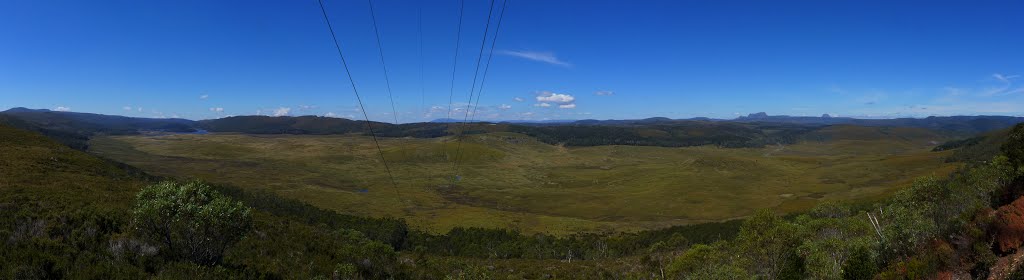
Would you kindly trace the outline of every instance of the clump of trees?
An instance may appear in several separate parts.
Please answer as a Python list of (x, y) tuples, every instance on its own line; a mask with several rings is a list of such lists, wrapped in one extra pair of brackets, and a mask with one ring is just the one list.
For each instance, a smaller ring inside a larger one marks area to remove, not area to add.
[(1024, 123), (1016, 125), (1011, 131), (1001, 149), (1011, 165), (1019, 168), (1024, 166)]
[(198, 264), (211, 265), (220, 263), (227, 248), (237, 242), (253, 228), (253, 222), (251, 210), (243, 204), (212, 190), (209, 186), (198, 182), (181, 183), (167, 181), (145, 187), (138, 193), (135, 205), (131, 212), (132, 225), (136, 234), (144, 240), (153, 244), (159, 244), (160, 252), (171, 259), (189, 260)]

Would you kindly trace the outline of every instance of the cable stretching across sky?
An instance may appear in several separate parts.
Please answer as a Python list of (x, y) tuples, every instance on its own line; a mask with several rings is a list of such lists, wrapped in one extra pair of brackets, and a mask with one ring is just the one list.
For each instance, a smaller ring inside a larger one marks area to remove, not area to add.
[(399, 124), (397, 111), (395, 105), (392, 92), (387, 68), (384, 57), (381, 36), (379, 31), (375, 13), (373, 6), (372, 0), (367, 0), (376, 37), (376, 40), (379, 53), (380, 61), (383, 68), (386, 87), (389, 97), (394, 116), (395, 125)]
[(466, 113), (460, 129), (456, 137), (457, 141), (456, 157), (453, 162), (452, 169), (453, 174), (451, 180), (453, 186), (455, 185), (455, 181), (457, 174), (457, 166), (461, 152), (463, 130), (465, 130), (467, 120), (470, 108), (473, 102), (473, 97), (480, 68), (481, 61), (490, 29), (490, 25), (493, 13), (494, 4), (495, 0), (491, 0), (483, 37), (482, 39), (474, 72), (471, 89), (469, 92), (469, 97), (467, 102)]
[[(455, 80), (455, 75), (458, 63), (458, 58), (461, 40), (461, 35), (464, 12), (465, 0), (460, 0), (459, 15), (458, 27), (456, 37), (455, 50), (453, 60), (452, 71), (450, 83), (450, 90), (448, 106), (448, 110), (446, 118), (446, 123), (450, 124), (451, 114), (453, 104), (453, 100)], [(450, 125), (446, 125), (446, 131), (450, 129)]]
[(401, 195), (394, 177), (386, 160), (374, 131), (373, 132), (372, 123), (369, 119), (360, 95), (358, 91), (350, 70), (344, 56), (342, 49), (331, 24), (322, 0), (318, 0), (318, 3), (332, 39), (351, 85), (353, 91), (356, 97), (365, 120), (372, 139), (375, 145), (391, 183), (400, 202), (401, 200)]
[[(449, 96), (447, 111), (445, 122), (445, 128), (444, 133), (447, 134), (451, 129), (451, 114), (453, 105), (453, 101), (455, 78), (458, 62), (459, 52), (461, 41), (461, 34), (464, 15), (465, 0), (459, 0), (459, 17), (456, 38), (454, 55), (453, 56), (453, 63), (451, 73)], [(452, 158), (448, 158), (448, 154), (447, 150), (449, 143), (443, 143), (445, 159), (452, 160)]]
[(489, 71), (489, 67), (493, 58), (494, 50), (505, 12), (507, 5), (510, 0), (504, 0), (502, 5), (502, 9), (499, 15), (498, 21), (495, 29), (495, 33), (492, 39), (491, 47), (489, 51), (487, 60), (485, 63), (484, 71), (481, 80), (480, 86), (477, 91), (477, 95), (476, 100), (472, 108), (472, 112), (469, 116), (470, 119), (475, 118), (476, 111), (478, 110), (478, 106), (484, 89), (484, 85), (486, 81)]
[[(492, 39), (491, 47), (488, 54), (488, 58), (485, 64), (483, 76), (482, 75), (480, 86), (477, 91), (477, 95), (476, 100), (471, 109), (473, 112), (467, 115), (467, 119), (475, 116), (483, 91), (485, 82), (489, 72), (489, 67), (492, 60), (496, 43), (505, 12), (507, 8), (507, 5), (510, 0), (503, 0), (502, 9), (499, 15), (498, 21), (495, 29), (495, 33)], [(457, 174), (458, 171), (457, 166), (461, 160), (461, 150), (458, 149), (456, 157), (456, 168), (455, 173)]]

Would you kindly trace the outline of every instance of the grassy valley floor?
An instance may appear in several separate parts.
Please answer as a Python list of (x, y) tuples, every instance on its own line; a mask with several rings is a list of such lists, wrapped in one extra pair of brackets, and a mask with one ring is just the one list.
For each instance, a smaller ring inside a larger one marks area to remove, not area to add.
[(540, 232), (566, 234), (584, 231), (627, 231), (744, 217), (763, 207), (788, 212), (805, 210), (824, 200), (872, 200), (885, 196), (919, 176), (949, 174), (959, 165), (943, 162), (950, 152), (930, 152), (941, 137), (922, 129), (887, 129), (838, 126), (817, 131), (816, 139), (792, 145), (731, 149), (706, 146), (678, 148), (634, 146), (565, 147), (546, 144), (527, 136), (511, 133), (491, 133), (467, 136), (462, 144), (462, 158), (456, 187), (449, 186), (457, 143), (448, 138), (385, 138), (380, 141), (398, 186), (394, 189), (368, 136), (254, 135), (239, 134), (110, 136), (97, 137), (91, 141), (92, 152), (139, 167), (156, 175), (188, 177), (249, 188), (260, 188), (344, 213), (378, 217), (391, 216), (404, 218), (413, 226), (434, 232), (444, 232), (456, 226), (512, 228), (528, 233)]

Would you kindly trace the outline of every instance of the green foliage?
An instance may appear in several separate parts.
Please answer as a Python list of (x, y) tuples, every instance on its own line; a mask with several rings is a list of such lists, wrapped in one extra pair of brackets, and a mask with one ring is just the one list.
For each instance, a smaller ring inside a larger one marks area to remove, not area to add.
[(131, 213), (134, 230), (145, 241), (160, 245), (161, 252), (172, 259), (182, 259), (205, 265), (213, 265), (221, 262), (224, 251), (250, 231), (252, 227), (252, 218), (250, 209), (239, 203), (214, 191), (208, 186), (198, 182), (180, 183), (166, 181), (143, 188), (137, 195), (136, 203)]
[(734, 255), (735, 253), (726, 242), (719, 242), (711, 245), (700, 244), (694, 245), (670, 263), (667, 270), (668, 274), (680, 279), (738, 279), (751, 278), (743, 268), (736, 266), (738, 258)]
[(444, 278), (447, 280), (465, 280), (488, 279), (493, 279), (496, 277), (492, 273), (485, 268), (480, 266), (474, 265), (468, 265), (461, 269), (460, 269), (455, 273), (451, 275), (448, 275)]
[(746, 259), (746, 265), (749, 271), (758, 276), (770, 279), (779, 279), (788, 272), (784, 271), (794, 262), (798, 262), (795, 250), (800, 243), (802, 231), (798, 226), (776, 215), (769, 210), (765, 209), (757, 212), (754, 216), (745, 221), (736, 240), (738, 250)]
[(867, 280), (872, 279), (877, 272), (879, 265), (871, 249), (863, 247), (861, 247), (854, 250), (847, 261), (843, 266), (842, 279), (851, 280)]
[(924, 205), (917, 204), (915, 205), (891, 205), (884, 210), (879, 219), (882, 224), (882, 254), (891, 258), (908, 256), (914, 253), (916, 249), (937, 232), (936, 224), (925, 216), (927, 210)]
[(953, 153), (947, 157), (946, 162), (961, 162), (973, 165), (981, 164), (990, 160), (996, 156), (1001, 155), (1000, 148), (1007, 142), (1008, 137), (1012, 130), (1012, 127), (988, 132), (970, 138), (947, 142), (935, 148), (936, 150), (941, 149), (954, 149)]
[(75, 131), (71, 131), (48, 129), (32, 123), (11, 116), (0, 114), (0, 124), (6, 125), (24, 130), (37, 132), (47, 137), (63, 144), (71, 148), (79, 150), (86, 150), (88, 147), (88, 135), (86, 134)]
[(332, 229), (324, 225), (310, 225), (299, 222), (292, 222), (284, 218), (265, 216), (256, 221), (257, 233), (249, 234), (225, 253), (224, 266), (245, 267), (243, 274), (272, 278), (282, 277), (297, 278), (332, 277), (337, 274), (343, 279), (384, 279), (397, 277), (406, 271), (398, 262), (397, 253), (389, 245), (368, 239), (361, 232), (345, 229)]
[(871, 226), (863, 216), (853, 216), (851, 210), (846, 206), (832, 202), (828, 202), (815, 207), (808, 216), (802, 216), (797, 219), (806, 235), (797, 250), (804, 259), (806, 272), (812, 279), (844, 279), (844, 270), (857, 252), (866, 252), (873, 249), (874, 242)]
[(1008, 159), (1011, 166), (1018, 168), (1024, 167), (1024, 123), (1016, 125), (1010, 132), (1005, 143), (1001, 147), (1001, 151)]
[(702, 279), (713, 280), (723, 280), (746, 279), (758, 279), (751, 276), (741, 268), (730, 264), (710, 264), (706, 267), (696, 271), (682, 278), (683, 279), (704, 280)]
[(386, 217), (382, 218), (372, 218), (341, 214), (337, 212), (315, 207), (307, 203), (291, 199), (286, 199), (267, 191), (255, 190), (245, 191), (240, 188), (224, 185), (213, 185), (212, 188), (218, 192), (242, 202), (246, 205), (258, 210), (263, 211), (279, 217), (312, 225), (325, 225), (331, 228), (343, 228), (355, 230), (360, 232), (369, 239), (385, 243), (397, 250), (408, 248), (407, 239), (409, 235), (424, 234), (420, 232), (411, 232), (404, 220)]
[[(859, 212), (843, 204), (825, 203), (798, 217), (780, 217), (765, 209), (746, 220), (618, 234), (579, 234), (561, 237), (497, 229), (457, 228), (440, 236), (408, 228), (403, 220), (359, 217), (324, 210), (268, 192), (251, 192), (224, 186), (212, 187), (199, 183), (158, 183), (134, 192), (141, 177), (113, 164), (21, 132), (0, 128), (2, 156), (0, 200), (0, 278), (29, 279), (47, 278), (132, 279), (151, 277), (160, 279), (205, 278), (228, 279), (390, 279), (583, 278), (655, 278), (667, 276), (688, 279), (904, 279), (933, 278), (938, 270), (972, 268), (974, 277), (984, 277), (996, 258), (987, 246), (990, 239), (988, 207), (998, 206), (997, 197), (1019, 188), (1021, 170), (1007, 156), (957, 172), (951, 178), (929, 177), (920, 179), (891, 198)], [(134, 208), (128, 208), (132, 194), (136, 194)], [(659, 272), (668, 258), (667, 275)]]
[(941, 151), (955, 149), (977, 145), (987, 138), (986, 136), (976, 136), (974, 137), (962, 139), (948, 141), (941, 144), (932, 149), (932, 151)]
[(528, 236), (515, 231), (501, 229), (467, 228), (458, 227), (443, 235), (435, 235), (415, 234), (407, 246), (422, 246), (425, 250), (451, 256), (509, 259), (509, 258), (595, 260), (637, 255), (650, 254), (681, 249), (692, 243), (709, 243), (733, 238), (738, 232), (742, 219), (725, 222), (678, 226), (663, 229), (628, 233), (604, 234), (584, 233), (563, 237), (559, 237), (543, 234)]
[(150, 253), (144, 248), (125, 248), (116, 242), (110, 242), (121, 230), (124, 226), (122, 217), (114, 213), (90, 207), (60, 210), (48, 209), (38, 204), (25, 202), (0, 203), (0, 242), (4, 242), (0, 249), (0, 278), (9, 279), (42, 279), (65, 278), (98, 279), (133, 279), (142, 277), (145, 273), (143, 267), (151, 263)]
[(168, 280), (177, 279), (244, 279), (227, 268), (220, 266), (204, 266), (189, 262), (170, 262), (163, 266), (159, 272), (152, 279)]

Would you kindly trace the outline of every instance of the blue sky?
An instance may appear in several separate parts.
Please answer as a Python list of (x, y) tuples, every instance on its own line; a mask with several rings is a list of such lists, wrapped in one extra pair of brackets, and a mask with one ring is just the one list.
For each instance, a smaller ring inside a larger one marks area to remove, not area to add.
[[(772, 114), (881, 117), (974, 114), (1024, 115), (1024, 1), (563, 1), (513, 0), (509, 4), (479, 108), (479, 119), (619, 119), (661, 116), (680, 118), (702, 116), (722, 118), (762, 111)], [(55, 109), (146, 117), (214, 118), (232, 115), (325, 115), (362, 118), (315, 1), (161, 1), (62, 1), (6, 0), (0, 4), (0, 106)], [(457, 25), (458, 0), (373, 0), (400, 122), (429, 120), (446, 116)], [(393, 120), (366, 0), (324, 0), (372, 120)], [(466, 0), (466, 14), (455, 85), (455, 101), (465, 106), (488, 9), (487, 0)], [(420, 57), (420, 27), (424, 40)]]

